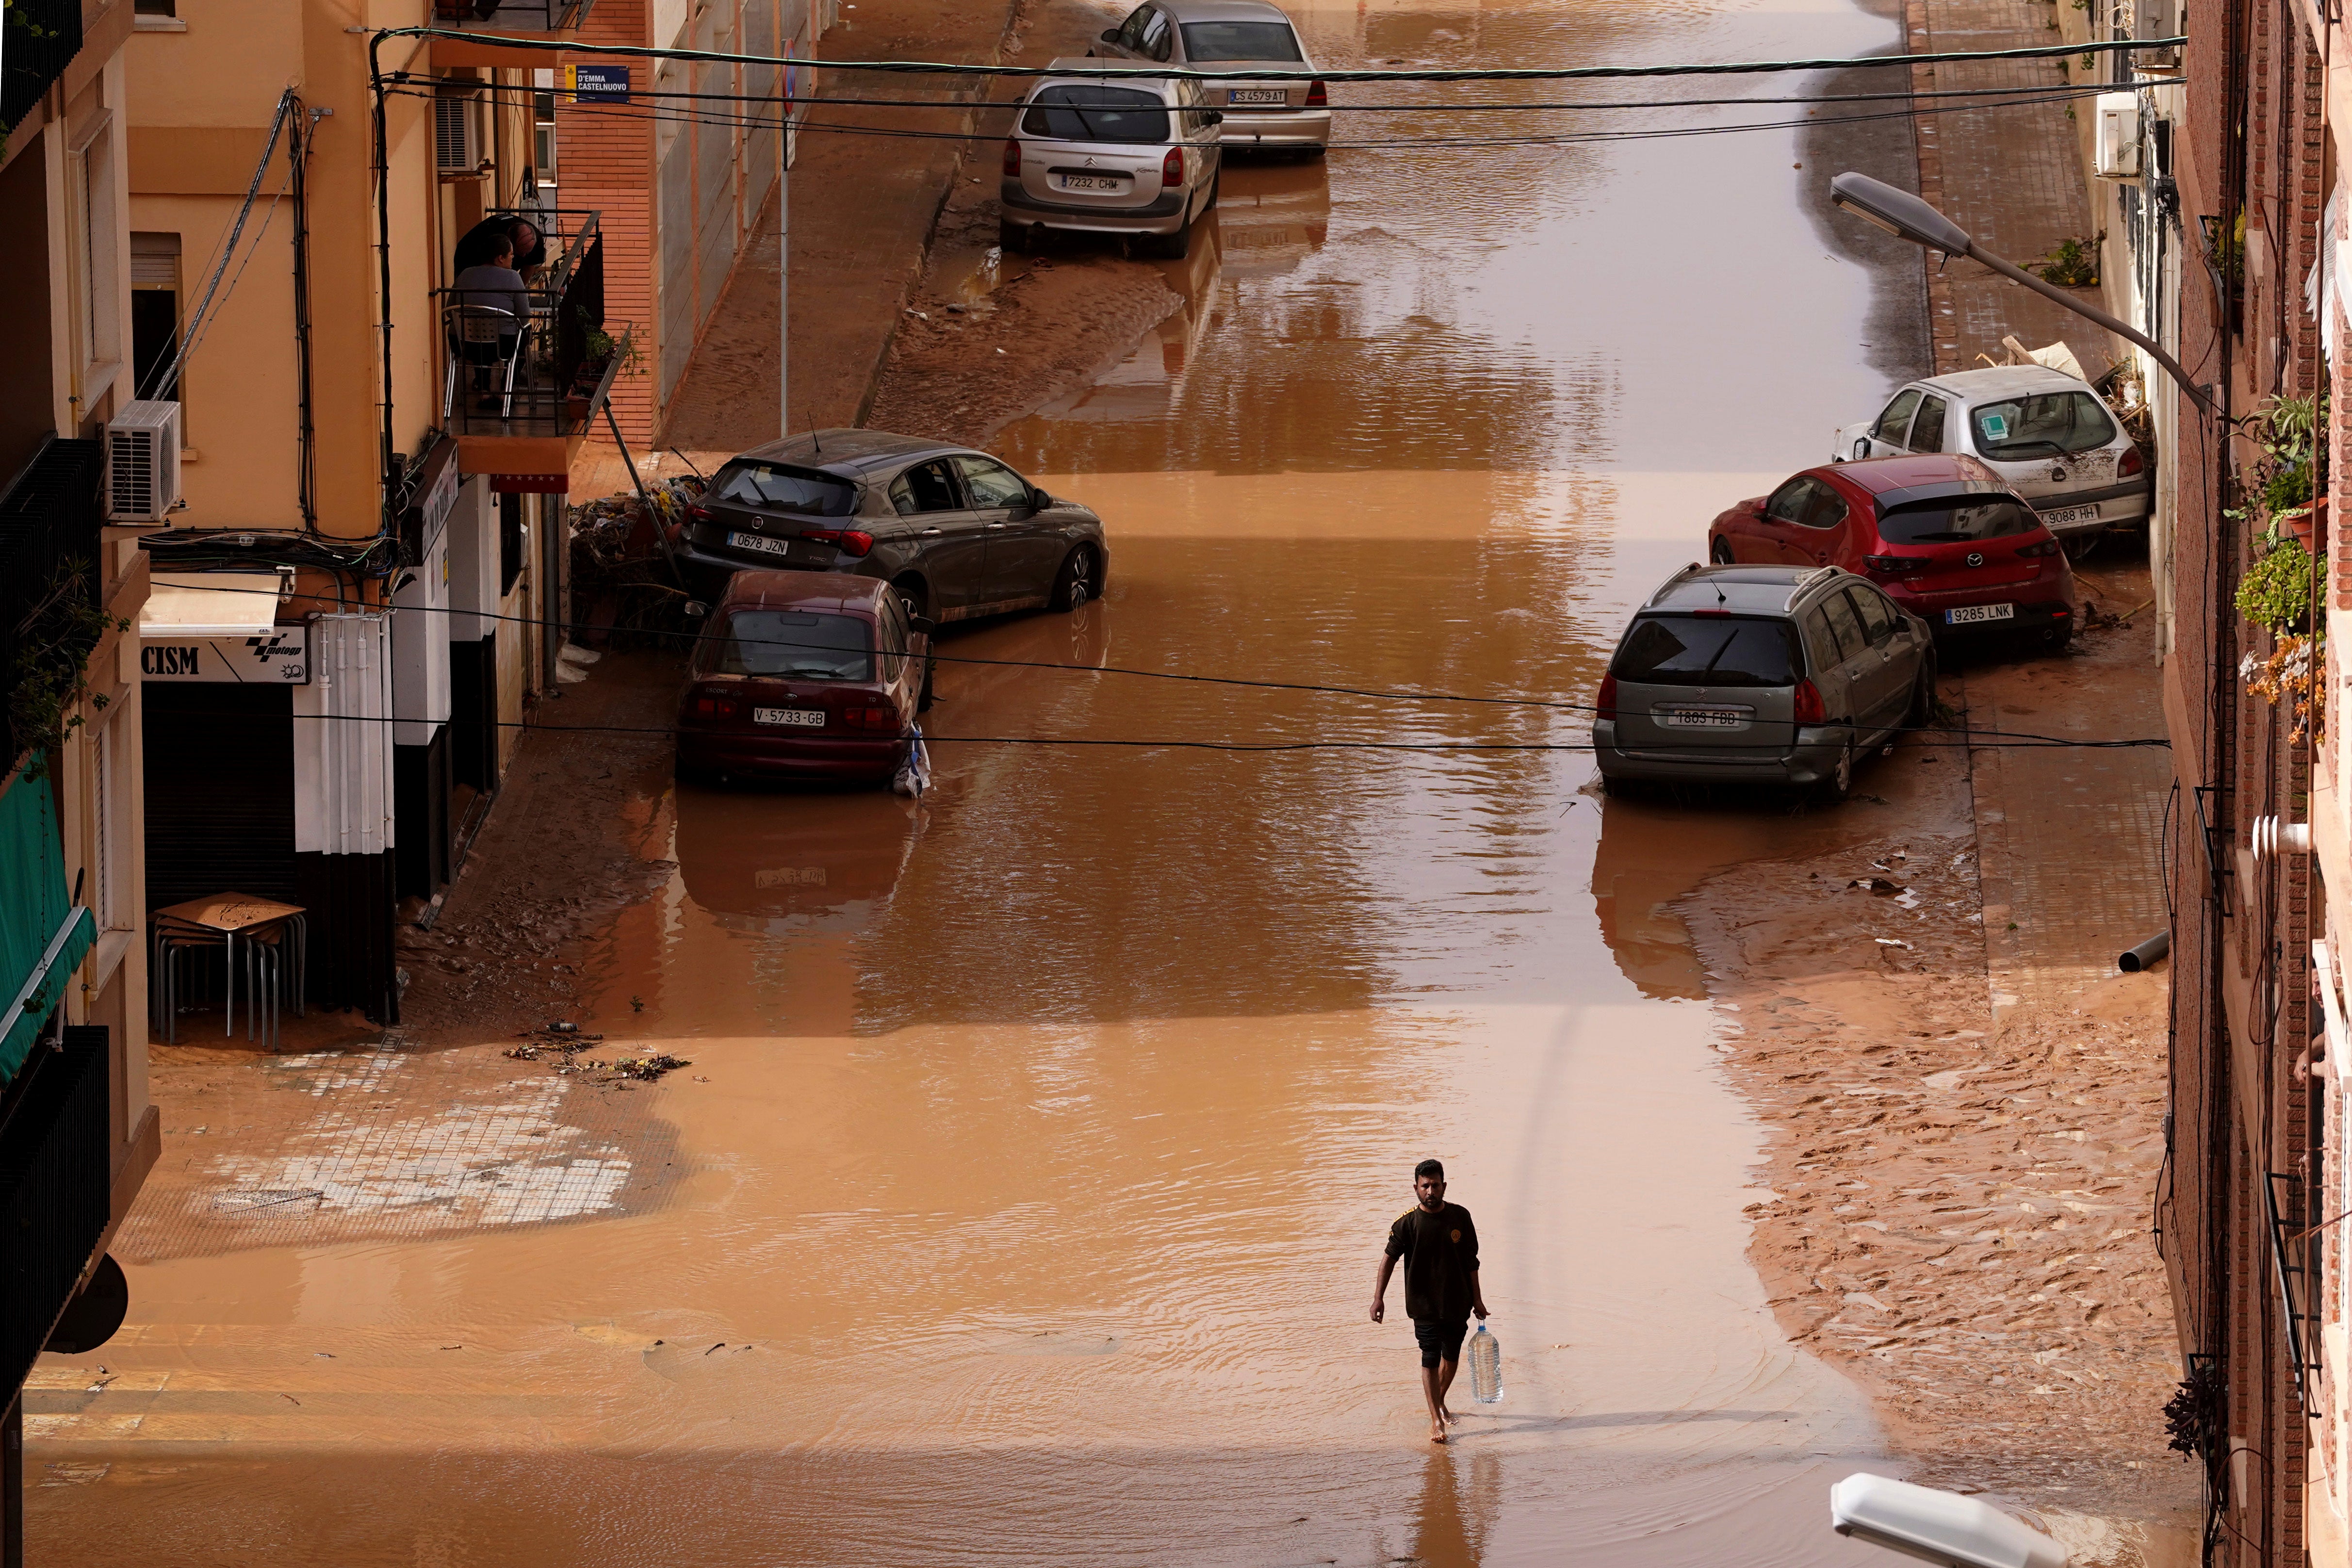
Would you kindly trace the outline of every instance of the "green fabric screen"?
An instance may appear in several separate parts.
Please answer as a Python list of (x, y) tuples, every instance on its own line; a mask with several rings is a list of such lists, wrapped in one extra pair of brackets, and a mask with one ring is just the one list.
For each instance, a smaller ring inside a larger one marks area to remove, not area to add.
[(76, 967), (94, 942), (94, 922), (88, 909), (70, 905), (59, 841), (59, 829), (48, 777), (20, 777), (0, 795), (0, 1080), (15, 1077), (48, 1016), (63, 998)]

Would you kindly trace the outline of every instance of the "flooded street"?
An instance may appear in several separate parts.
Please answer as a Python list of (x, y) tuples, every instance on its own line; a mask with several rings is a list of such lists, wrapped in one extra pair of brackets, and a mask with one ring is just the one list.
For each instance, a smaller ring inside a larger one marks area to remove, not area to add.
[[(676, 786), (657, 742), (533, 739), (607, 763), (627, 805), (546, 832), (618, 837), (656, 888), (593, 935), (562, 1014), (622, 1053), (690, 1058), (659, 1084), (594, 1084), (499, 1056), (507, 1026), (412, 1030), (410, 1050), (280, 1060), (159, 1053), (166, 1155), (116, 1250), (131, 1268), (132, 1321), (27, 1415), (30, 1533), (48, 1561), (455, 1564), (877, 1563), (1811, 1564), (1873, 1559), (1828, 1531), (1826, 1487), (1858, 1468), (1900, 1468), (1857, 1387), (1784, 1334), (1747, 1252), (1763, 1128), (1722, 1068), (1724, 1027), (1671, 903), (1718, 866), (1858, 842), (1905, 812), (1920, 834), (1966, 834), (1966, 804), (1889, 759), (1843, 812), (1603, 805), (1581, 745), (1591, 694), (1628, 611), (1702, 544), (1708, 517), (1810, 462), (1922, 353), (1916, 253), (1830, 229), (1822, 159), (1883, 168), (1907, 132), (1828, 142), (1795, 130), (1555, 146), (1334, 150), (1326, 163), (1229, 163), (1218, 223), (1163, 272), (1184, 302), (1130, 356), (994, 440), (1007, 461), (1108, 521), (1106, 601), (947, 635), (930, 728), (939, 782), (924, 800)], [(1663, 62), (1866, 54), (1897, 46), (1891, 22), (1846, 4), (1591, 4), (1292, 7), (1325, 66)], [(1477, 1219), (1508, 1394), (1440, 1450), (1425, 1441), (1409, 1322), (1365, 1319), (1382, 1239), (1429, 1154)], [(664, 714), (675, 668), (635, 653), (607, 659), (563, 718)], [(1818, 77), (1530, 86), (1538, 101), (1823, 91)], [(1703, 107), (1509, 117), (1520, 132), (1615, 131), (1806, 115)], [(1356, 142), (1504, 128), (1403, 112), (1341, 119)], [(1156, 679), (1102, 668), (1528, 700), (1411, 700)]]

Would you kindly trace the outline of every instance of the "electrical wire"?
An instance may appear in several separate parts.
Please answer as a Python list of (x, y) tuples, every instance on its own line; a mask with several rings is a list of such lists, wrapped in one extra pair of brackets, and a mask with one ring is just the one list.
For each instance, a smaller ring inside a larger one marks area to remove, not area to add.
[[(1511, 68), (1349, 68), (1314, 70), (1203, 70), (1165, 64), (1090, 66), (1084, 74), (1106, 78), (1181, 79), (1205, 81), (1290, 81), (1311, 76), (1328, 82), (1435, 81), (1528, 81), (1758, 74), (2033, 59), (2169, 48), (2187, 45), (2186, 36), (2154, 39), (2105, 40), (2001, 50), (1960, 51), (1711, 64)], [(422, 26), (379, 29), (374, 37), (442, 38), (509, 49), (560, 53), (568, 58), (605, 57), (765, 67), (971, 78), (1030, 79), (1074, 74), (1069, 68), (914, 61), (835, 60), (538, 38)]]
[[(1455, 693), (1433, 693), (1301, 682), (1287, 682), (1126, 667), (961, 656), (929, 651), (924, 655), (930, 662), (1047, 670), (1078, 674), (1108, 675), (1247, 689), (1361, 697), (1374, 700), (1538, 708), (1572, 713), (1600, 713), (1597, 704), (1520, 695), (1496, 696)], [(565, 632), (603, 632), (699, 640), (702, 633), (561, 621), (437, 605), (392, 606), (392, 613), (457, 616)], [(1968, 730), (1969, 737), (1988, 737), (2074, 749), (2126, 749), (2170, 746), (2168, 738), (2088, 740), (2006, 731)], [(774, 638), (731, 637), (740, 646), (813, 649), (838, 653), (837, 645)], [(181, 590), (253, 595), (250, 590), (178, 584)], [(916, 658), (910, 649), (875, 649), (885, 658)], [(322, 603), (319, 595), (295, 595)]]

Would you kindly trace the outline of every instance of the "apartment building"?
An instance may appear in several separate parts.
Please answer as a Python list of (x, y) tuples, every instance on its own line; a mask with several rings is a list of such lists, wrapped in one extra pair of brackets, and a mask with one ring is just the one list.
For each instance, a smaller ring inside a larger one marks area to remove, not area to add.
[(5, 11), (0, 110), (0, 230), (9, 237), (0, 262), (0, 1226), (10, 1238), (0, 1304), (0, 1568), (22, 1561), (21, 1384), (42, 1348), (95, 1348), (123, 1320), (128, 1289), (105, 1247), (158, 1156), (160, 1133), (146, 1079), (146, 943), (141, 821), (142, 716), (134, 625), (147, 595), (146, 561), (132, 530), (107, 525), (102, 500), (103, 432), (129, 396), (125, 351), (129, 310), (123, 48), (131, 37), (132, 0), (15, 0)]
[[(396, 923), (430, 920), (493, 800), (531, 702), (553, 687), (565, 616), (564, 499), (572, 459), (634, 356), (622, 322), (606, 331), (604, 238), (598, 212), (554, 203), (537, 178), (546, 153), (533, 73), (550, 58), (500, 42), (576, 37), (582, 4), (375, 4), (362, 16), (334, 0), (143, 0), (126, 54), (130, 360), (142, 400), (172, 408), (177, 471), (142, 536), (159, 589), (143, 625), (149, 897), (157, 907), (230, 890), (303, 909), (309, 922), (307, 999), (390, 1022), (399, 1016)], [(521, 239), (520, 295), (457, 292), (457, 274), (493, 230)], [(490, 42), (419, 37), (449, 11)]]

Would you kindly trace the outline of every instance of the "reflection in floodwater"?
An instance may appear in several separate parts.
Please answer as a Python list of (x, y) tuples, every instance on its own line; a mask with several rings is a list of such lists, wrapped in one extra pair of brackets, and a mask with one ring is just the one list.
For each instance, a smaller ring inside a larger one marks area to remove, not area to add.
[(1479, 1453), (1458, 1460), (1454, 1450), (1441, 1447), (1425, 1459), (1419, 1516), (1412, 1554), (1412, 1562), (1426, 1568), (1479, 1568), (1485, 1560), (1487, 1535), (1493, 1525), (1501, 1489), (1501, 1459), (1494, 1453)]
[(751, 788), (700, 788), (681, 784), (677, 792), (675, 853), (686, 894), (725, 929), (772, 936), (800, 934), (849, 935), (865, 929), (877, 918), (919, 842), (926, 816), (921, 808), (882, 791), (821, 793)]

